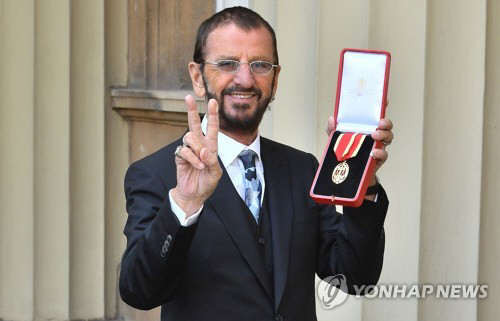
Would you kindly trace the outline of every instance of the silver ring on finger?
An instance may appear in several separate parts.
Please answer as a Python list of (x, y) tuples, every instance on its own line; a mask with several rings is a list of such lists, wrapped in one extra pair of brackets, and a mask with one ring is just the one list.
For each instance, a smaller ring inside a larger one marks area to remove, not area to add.
[(185, 140), (185, 134), (182, 139), (182, 145), (183, 147), (187, 147), (190, 148), (190, 147)]
[(181, 159), (185, 159), (181, 156), (180, 152), (183, 147), (185, 146), (181, 145), (178, 145), (180, 146), (177, 146), (175, 151), (174, 153), (175, 157), (177, 157)]
[(382, 143), (386, 146), (390, 145), (392, 143), (384, 140), (383, 141), (382, 139)]

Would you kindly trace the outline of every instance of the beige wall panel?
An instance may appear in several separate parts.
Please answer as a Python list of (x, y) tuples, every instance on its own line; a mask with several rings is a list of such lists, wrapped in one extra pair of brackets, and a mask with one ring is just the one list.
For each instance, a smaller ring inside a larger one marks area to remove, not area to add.
[(0, 0), (0, 7), (0, 201), (0, 320), (32, 320), (33, 316), (33, 120), (34, 20), (34, 2), (27, 0)]
[[(123, 184), (124, 174), (128, 165), (128, 128), (126, 123), (118, 113), (110, 108), (109, 95), (106, 95), (105, 120), (105, 204), (105, 319), (117, 319), (118, 285), (118, 274), (120, 261), (125, 247), (125, 238), (122, 232), (126, 218)], [(112, 86), (125, 86), (127, 82), (127, 1), (105, 1), (105, 72), (106, 83), (105, 88)]]
[(499, 235), (500, 219), (499, 213), (500, 201), (498, 194), (500, 187), (500, 153), (498, 139), (498, 131), (500, 127), (500, 93), (499, 89), (500, 77), (500, 66), (498, 58), (500, 54), (500, 22), (498, 18), (500, 14), (500, 2), (496, 0), (488, 0), (488, 7), (486, 49), (486, 80), (483, 141), (483, 159), (482, 192), (481, 231), (479, 273), (479, 283), (489, 285), (488, 298), (478, 302), (478, 320), (493, 320), (500, 315), (500, 276), (499, 268), (500, 264), (500, 233)]
[[(188, 127), (187, 122), (187, 114), (174, 112), (162, 112), (138, 109), (123, 109), (119, 112), (127, 120), (129, 128), (129, 150), (130, 163), (138, 160), (154, 152), (175, 140), (179, 139), (186, 131)], [(159, 320), (160, 314), (160, 307), (147, 311), (140, 311), (129, 306), (120, 300), (118, 306), (118, 313), (127, 320), (153, 321)], [(123, 185), (123, 178), (125, 171), (121, 172), (121, 185)], [(125, 209), (121, 215), (125, 216)], [(124, 188), (121, 186), (120, 191)]]
[(179, 119), (174, 121), (165, 123), (152, 121), (151, 119), (135, 119), (130, 122), (130, 161), (131, 163), (155, 152), (175, 140), (179, 139), (187, 130), (187, 114), (181, 113), (172, 113), (174, 117)]
[[(425, 99), (423, 171), (421, 238), (420, 283), (476, 283), (478, 274), (479, 229), (483, 111), (485, 52), (486, 1), (448, 0), (428, 2), (427, 49)], [(450, 320), (475, 320), (477, 303), (475, 300), (445, 300), (428, 298), (419, 302), (419, 321), (435, 320), (437, 316), (445, 315)]]
[[(251, 8), (260, 14), (276, 31), (277, 7), (277, 0), (253, 0)], [(271, 110), (266, 112), (259, 127), (259, 133), (263, 136), (274, 140), (274, 117), (275, 103), (271, 103)], [(282, 86), (278, 86), (278, 92), (277, 97), (279, 97), (281, 92), (279, 88)], [(280, 39), (277, 39), (278, 44), (278, 48), (280, 48)], [(281, 58), (280, 50), (278, 53)]]
[(70, 319), (98, 319), (104, 317), (104, 176), (104, 26), (104, 0), (72, 0), (71, 5), (71, 197), (71, 231), (70, 236), (71, 268)]
[(35, 256), (35, 320), (67, 320), (69, 316), (69, 158), (69, 139), (70, 135), (69, 124), (69, 82), (70, 23), (69, 1), (46, 0), (35, 2), (35, 127)]
[[(357, 48), (366, 48), (367, 18), (368, 3), (366, 0), (360, 0), (345, 2), (323, 0), (319, 2), (318, 15), (318, 45), (316, 73), (317, 77), (316, 99), (316, 110), (311, 108), (311, 112), (316, 112), (316, 120), (314, 128), (316, 139), (316, 143), (313, 151), (318, 159), (321, 157), (328, 139), (325, 131), (328, 117), (333, 114), (336, 91), (338, 68), (341, 50), (346, 47)], [(343, 304), (328, 311), (323, 308), (319, 301), (316, 305), (318, 320), (336, 320), (355, 321), (362, 320), (362, 300), (350, 296)], [(301, 25), (312, 23), (302, 19)], [(305, 46), (316, 46), (312, 43)], [(295, 46), (301, 47), (300, 43)]]
[[(341, 1), (322, 0), (319, 7), (318, 16), (319, 21), (318, 28), (318, 61), (316, 70), (318, 79), (317, 84), (317, 105), (316, 138), (317, 140), (315, 153), (318, 158), (322, 155), (328, 139), (328, 137), (325, 132), (328, 117), (333, 114), (335, 101), (339, 61), (340, 57), (340, 53), (343, 48), (365, 48), (367, 40), (367, 22), (368, 0), (358, 0), (345, 2)], [(302, 23), (309, 23), (305, 21)]]
[(304, 151), (315, 152), (316, 136), (316, 86), (317, 24), (317, 1), (305, 0), (295, 1), (292, 7), (288, 1), (277, 1), (277, 16), (276, 31), (280, 56), (281, 73), (279, 79), (279, 84), (273, 111), (274, 115), (274, 139)]
[[(388, 149), (389, 159), (379, 173), (380, 178), (389, 195), (390, 207), (385, 224), (386, 234), (386, 248), (383, 271), (379, 283), (396, 284), (418, 284), (420, 236), (420, 205), (422, 182), (422, 161), (424, 112), (425, 52), (426, 22), (426, 2), (418, 0), (372, 0), (370, 3), (368, 31), (368, 48), (391, 51), (392, 59), (388, 98), (390, 103), (387, 109), (387, 115), (395, 124), (395, 141)], [(365, 320), (418, 320), (418, 300), (371, 299), (365, 301), (363, 314)]]

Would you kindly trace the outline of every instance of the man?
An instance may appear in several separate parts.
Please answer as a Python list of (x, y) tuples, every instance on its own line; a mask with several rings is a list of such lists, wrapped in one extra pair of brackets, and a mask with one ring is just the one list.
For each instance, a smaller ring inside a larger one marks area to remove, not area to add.
[[(342, 273), (347, 277), (349, 287), (376, 283), (381, 271), (384, 244), (383, 225), (388, 203), (383, 188), (378, 190), (376, 203), (372, 194), (359, 208), (344, 208), (344, 215), (336, 214), (335, 207), (315, 204), (307, 194), (318, 165), (314, 156), (258, 136), (258, 127), (266, 108), (276, 93), (280, 69), (274, 32), (267, 22), (248, 8), (236, 7), (217, 13), (200, 26), (195, 46), (194, 61), (188, 64), (195, 94), (200, 97), (207, 96), (208, 112), (201, 124), (193, 96), (186, 97), (189, 131), (179, 140), (130, 166), (125, 179), (128, 219), (124, 232), (127, 237), (127, 247), (122, 260), (120, 280), (120, 293), (125, 302), (138, 309), (149, 309), (162, 305), (162, 320), (252, 320), (315, 320), (314, 277), (316, 272), (321, 278)], [(388, 144), (392, 141), (391, 121), (382, 120), (378, 131), (371, 136)], [(378, 168), (387, 159), (385, 150), (374, 150), (372, 156), (378, 160)], [(330, 118), (329, 131), (334, 127)], [(371, 183), (377, 184), (374, 176)]]

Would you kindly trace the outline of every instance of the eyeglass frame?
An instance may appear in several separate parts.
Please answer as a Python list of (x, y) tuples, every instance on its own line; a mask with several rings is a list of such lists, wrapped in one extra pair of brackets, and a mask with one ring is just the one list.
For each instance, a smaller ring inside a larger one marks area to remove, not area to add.
[[(213, 66), (217, 69), (230, 74), (234, 74), (238, 72), (240, 70), (241, 64), (248, 64), (250, 69), (252, 73), (253, 74), (257, 76), (264, 76), (268, 74), (275, 68), (280, 67), (278, 66), (280, 65), (271, 63), (271, 62), (259, 60), (248, 62), (241, 62), (237, 60), (231, 59), (222, 59), (215, 62), (206, 61), (199, 64), (201, 65), (208, 64)], [(264, 73), (256, 73), (251, 66), (255, 63), (264, 63), (272, 65), (270, 70)], [(221, 62), (236, 62), (237, 64), (237, 68), (233, 71), (229, 71), (221, 69), (218, 65)]]

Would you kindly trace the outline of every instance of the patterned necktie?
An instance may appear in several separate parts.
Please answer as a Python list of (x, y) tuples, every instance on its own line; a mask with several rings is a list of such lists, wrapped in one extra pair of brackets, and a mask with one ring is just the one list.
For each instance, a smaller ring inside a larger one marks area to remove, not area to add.
[(245, 186), (245, 191), (244, 198), (245, 202), (249, 208), (257, 222), (258, 222), (260, 206), (260, 201), (262, 190), (262, 186), (257, 176), (256, 166), (255, 163), (256, 153), (251, 150), (243, 150), (239, 155), (244, 167), (244, 173), (243, 171)]

